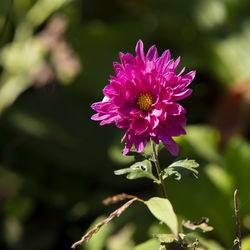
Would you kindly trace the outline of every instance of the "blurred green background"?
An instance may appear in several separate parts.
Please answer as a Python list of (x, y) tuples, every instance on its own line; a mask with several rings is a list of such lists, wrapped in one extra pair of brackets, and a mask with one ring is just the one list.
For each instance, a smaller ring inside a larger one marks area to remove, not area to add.
[[(105, 207), (101, 202), (104, 198), (123, 192), (133, 194), (145, 199), (161, 194), (150, 180), (131, 181), (113, 174), (114, 170), (129, 166), (133, 159), (121, 156), (122, 146), (119, 141), (123, 133), (113, 126), (100, 127), (98, 123), (90, 120), (92, 113), (91, 104), (102, 99), (102, 89), (108, 82), (109, 76), (114, 74), (112, 62), (117, 61), (119, 51), (133, 53), (137, 40), (142, 39), (146, 48), (155, 43), (160, 52), (170, 48), (173, 58), (182, 57), (180, 68), (185, 65), (188, 71), (196, 69), (197, 75), (192, 85), (193, 95), (180, 103), (186, 108), (188, 121), (187, 135), (177, 139), (180, 145), (180, 157), (195, 158), (200, 164), (198, 180), (183, 179), (179, 182), (168, 180), (167, 192), (177, 214), (182, 218), (199, 221), (203, 215), (209, 218), (214, 231), (202, 236), (207, 238), (208, 249), (229, 249), (235, 237), (235, 219), (233, 207), (233, 191), (238, 188), (242, 233), (246, 250), (250, 244), (250, 85), (250, 0), (179, 0), (175, 1), (161, 0), (75, 0), (0, 0), (0, 8), (0, 167), (0, 249), (31, 250), (70, 249), (71, 244), (79, 239), (99, 215), (108, 215), (117, 205)], [(162, 229), (143, 205), (135, 204), (120, 217), (104, 228), (96, 238), (78, 249), (96, 250), (100, 249), (115, 250), (130, 250)], [(163, 167), (174, 160), (164, 149), (160, 155)]]

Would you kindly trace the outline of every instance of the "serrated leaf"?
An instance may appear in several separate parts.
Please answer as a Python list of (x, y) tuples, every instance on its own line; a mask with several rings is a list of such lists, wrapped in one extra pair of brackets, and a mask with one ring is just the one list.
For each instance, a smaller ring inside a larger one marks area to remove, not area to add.
[(153, 180), (158, 183), (159, 183), (159, 180), (153, 175), (152, 170), (152, 166), (150, 161), (149, 160), (145, 160), (143, 161), (134, 163), (130, 168), (129, 168), (120, 169), (113, 172), (117, 175), (120, 175), (127, 174), (127, 178), (130, 179), (134, 179), (141, 178), (145, 177)]
[(165, 198), (154, 197), (149, 200), (145, 202), (145, 203), (153, 215), (159, 220), (165, 223), (171, 230), (176, 237), (178, 236), (178, 224), (177, 217), (169, 200)]
[(207, 222), (208, 224), (209, 219), (204, 217), (200, 222), (196, 223), (197, 222), (192, 222), (188, 221), (183, 224), (182, 226), (184, 234), (186, 234), (196, 232), (203, 232), (201, 233), (212, 231), (213, 229), (213, 227), (208, 225)]
[(180, 180), (182, 176), (182, 175), (187, 176), (198, 178), (198, 171), (195, 169), (199, 167), (199, 164), (194, 160), (190, 160), (186, 159), (184, 160), (180, 160), (173, 163), (168, 167), (163, 170), (163, 179), (170, 177), (176, 180)]

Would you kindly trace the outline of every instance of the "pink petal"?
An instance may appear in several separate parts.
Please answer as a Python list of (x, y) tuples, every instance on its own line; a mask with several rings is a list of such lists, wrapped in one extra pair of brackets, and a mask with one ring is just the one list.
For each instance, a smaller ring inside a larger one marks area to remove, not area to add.
[(121, 140), (121, 144), (124, 140), (126, 140), (128, 136), (128, 132), (126, 132), (122, 138)]
[(139, 152), (143, 151), (144, 147), (145, 148), (147, 141), (147, 137), (149, 137), (145, 134), (141, 135), (136, 135), (131, 137), (131, 139), (134, 143), (136, 151)]
[(152, 45), (148, 51), (147, 55), (146, 56), (150, 61), (151, 59), (151, 61), (156, 59), (158, 56), (158, 54), (157, 49), (155, 45), (153, 45), (153, 47)]
[(189, 96), (190, 94), (191, 96), (192, 90), (190, 89), (186, 89), (181, 92), (174, 93), (172, 97), (172, 101), (177, 101), (185, 98)]
[(181, 57), (178, 57), (175, 62), (174, 65), (175, 70), (176, 69), (180, 61)]
[(193, 80), (196, 74), (196, 71), (192, 71), (186, 74), (187, 75), (182, 76), (182, 80), (185, 84), (185, 87), (187, 87)]
[(186, 112), (184, 108), (180, 105), (176, 103), (168, 103), (166, 108), (167, 112), (167, 114), (171, 115), (172, 116), (180, 115), (181, 114), (185, 114)]
[(95, 102), (97, 103), (93, 103), (91, 106), (91, 108), (95, 110), (97, 112), (101, 112), (105, 113), (108, 112), (109, 108), (110, 108), (111, 104), (110, 102)]
[(131, 129), (133, 129), (135, 133), (139, 135), (140, 134), (144, 133), (147, 130), (148, 126), (148, 122), (146, 120), (139, 118), (135, 118), (131, 124)]
[(172, 155), (177, 156), (179, 151), (179, 148), (176, 142), (169, 136), (164, 134), (165, 133), (160, 132), (159, 137), (160, 139), (163, 143), (167, 149)]
[(161, 56), (161, 57), (163, 60), (165, 64), (170, 60), (170, 52), (171, 51), (168, 50), (164, 51), (162, 55)]
[(129, 127), (131, 122), (128, 120), (123, 120), (125, 119), (117, 121), (116, 122), (116, 126), (121, 129), (125, 129)]
[(180, 136), (182, 134), (186, 134), (186, 132), (182, 127), (175, 123), (169, 118), (163, 123), (161, 123), (161, 129), (164, 134), (171, 136)]
[(144, 51), (143, 46), (144, 48), (143, 43), (140, 39), (137, 43), (135, 51), (136, 51), (136, 54), (140, 59), (144, 59)]
[(111, 115), (109, 118), (105, 118), (100, 124), (102, 126), (103, 125), (110, 124), (117, 121), (118, 118), (119, 120), (119, 116), (118, 116), (114, 114), (115, 115)]
[(123, 155), (126, 155), (130, 150), (133, 144), (132, 141), (131, 142), (128, 138), (123, 152)]
[(176, 127), (177, 126), (182, 127), (186, 125), (186, 118), (184, 114), (177, 116), (169, 116), (168, 118), (169, 122), (170, 120), (173, 125), (174, 123)]
[(157, 144), (159, 144), (159, 138), (156, 136), (152, 136), (151, 139)]
[(96, 113), (98, 114), (94, 114), (91, 118), (92, 120), (96, 120), (97, 121), (102, 120), (110, 116), (108, 114), (104, 114)]
[(154, 115), (150, 115), (149, 117), (150, 119), (149, 120), (149, 124), (152, 129), (155, 129), (159, 124), (159, 119), (155, 116)]
[(178, 75), (179, 76), (184, 72), (186, 68), (184, 66)]
[(116, 62), (114, 62), (113, 65), (116, 75), (117, 74), (121, 71), (125, 69), (124, 68), (120, 63)]

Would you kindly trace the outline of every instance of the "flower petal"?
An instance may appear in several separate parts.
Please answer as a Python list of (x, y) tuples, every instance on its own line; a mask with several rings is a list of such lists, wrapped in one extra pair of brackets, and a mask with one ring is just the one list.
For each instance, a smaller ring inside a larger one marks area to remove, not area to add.
[(156, 59), (158, 56), (158, 54), (157, 49), (155, 45), (153, 45), (153, 47), (152, 45), (148, 51), (147, 55), (146, 56), (150, 61), (151, 59), (151, 61)]
[(184, 90), (180, 92), (174, 93), (172, 97), (172, 101), (177, 101), (185, 98), (189, 96), (190, 94), (191, 96), (192, 90), (187, 88), (187, 89)]
[(140, 136), (135, 136), (134, 141), (135, 148), (137, 152), (142, 152), (146, 145), (146, 143), (147, 141), (145, 136), (142, 136), (138, 137)]
[(174, 65), (175, 70), (178, 66), (181, 58), (181, 57), (178, 57), (175, 62)]
[(137, 43), (135, 51), (136, 51), (136, 55), (141, 59), (144, 59), (144, 48), (143, 43), (140, 39)]
[(102, 120), (110, 116), (106, 114), (97, 113), (92, 116), (91, 117), (92, 120), (96, 120), (97, 121)]
[(159, 136), (160, 139), (163, 143), (167, 149), (172, 155), (177, 156), (179, 152), (179, 148), (176, 142), (169, 136), (164, 134), (165, 133), (160, 133)]
[(123, 155), (126, 155), (130, 150), (133, 144), (134, 143), (130, 140), (128, 138), (123, 152)]
[(102, 119), (104, 120), (100, 123), (101, 127), (103, 125), (110, 124), (117, 121), (120, 117), (119, 115), (115, 114), (113, 114), (111, 113), (108, 118)]
[(166, 108), (168, 116), (169, 115), (174, 116), (182, 114), (185, 114), (186, 112), (185, 110), (182, 106), (177, 103), (168, 103)]
[(114, 62), (113, 65), (114, 69), (116, 74), (119, 74), (119, 72), (124, 70), (124, 68), (120, 63), (116, 62)]
[(128, 120), (123, 119), (121, 120), (116, 121), (116, 126), (121, 129), (124, 129), (129, 128), (130, 124), (130, 121)]
[(196, 74), (196, 71), (192, 71), (186, 74), (187, 75), (182, 76), (182, 80), (185, 84), (185, 87), (187, 87), (193, 80)]
[(140, 134), (144, 133), (147, 129), (148, 128), (148, 124), (147, 120), (146, 120), (139, 118), (135, 118), (131, 124), (131, 129), (133, 129), (135, 133), (139, 135)]

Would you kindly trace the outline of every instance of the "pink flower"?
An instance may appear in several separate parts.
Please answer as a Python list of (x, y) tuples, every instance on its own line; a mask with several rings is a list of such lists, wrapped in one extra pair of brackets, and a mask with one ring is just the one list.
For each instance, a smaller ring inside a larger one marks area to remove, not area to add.
[(91, 106), (97, 113), (90, 118), (101, 121), (100, 125), (115, 123), (118, 128), (127, 130), (121, 141), (127, 140), (123, 153), (124, 155), (128, 153), (134, 143), (137, 152), (141, 152), (144, 148), (147, 142), (151, 139), (158, 144), (160, 139), (172, 155), (178, 155), (179, 147), (172, 138), (186, 133), (183, 127), (186, 123), (185, 116), (186, 112), (182, 106), (176, 102), (189, 96), (193, 91), (186, 87), (191, 83), (195, 76), (195, 71), (192, 71), (183, 76), (181, 76), (185, 69), (184, 67), (179, 74), (175, 73), (180, 60), (180, 56), (176, 61), (170, 58), (170, 51), (166, 50), (159, 58), (155, 44), (150, 48), (146, 56), (144, 54), (143, 43), (140, 39), (136, 46), (136, 57), (128, 53), (126, 54), (120, 53), (119, 56), (122, 63), (114, 62), (114, 69), (117, 77), (110, 76), (110, 84), (103, 89), (104, 97), (103, 101), (95, 103)]

